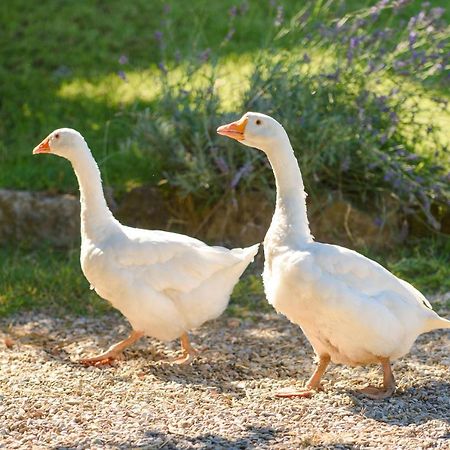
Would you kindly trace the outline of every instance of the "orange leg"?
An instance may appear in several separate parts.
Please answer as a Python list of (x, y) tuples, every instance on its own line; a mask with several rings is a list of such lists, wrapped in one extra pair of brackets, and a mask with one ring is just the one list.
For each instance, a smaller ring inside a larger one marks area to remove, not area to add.
[(96, 366), (100, 365), (109, 364), (114, 360), (122, 353), (124, 349), (131, 345), (141, 338), (144, 334), (143, 332), (139, 332), (133, 330), (128, 338), (113, 345), (106, 351), (97, 356), (80, 360), (80, 363), (87, 366), (93, 365)]
[(392, 396), (396, 389), (395, 380), (393, 375), (389, 358), (381, 358), (380, 361), (382, 365), (383, 373), (383, 387), (376, 387), (370, 385), (358, 390), (358, 391), (366, 396), (371, 399), (380, 400), (388, 398)]
[(195, 349), (191, 346), (188, 334), (184, 333), (180, 339), (183, 356), (171, 362), (175, 364), (183, 365), (191, 363), (194, 358), (198, 353)]
[(313, 374), (306, 384), (305, 388), (299, 389), (287, 388), (280, 391), (276, 393), (276, 397), (286, 397), (290, 398), (297, 397), (311, 397), (316, 391), (321, 389), (320, 381), (328, 366), (330, 362), (330, 355), (321, 355), (317, 366)]

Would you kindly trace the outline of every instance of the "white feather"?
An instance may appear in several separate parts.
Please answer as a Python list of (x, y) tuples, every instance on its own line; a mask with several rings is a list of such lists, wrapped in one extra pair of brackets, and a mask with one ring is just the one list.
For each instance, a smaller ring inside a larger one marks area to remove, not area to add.
[(199, 240), (187, 236), (169, 232), (138, 229), (121, 225), (112, 215), (104, 198), (99, 170), (86, 143), (80, 134), (74, 130), (60, 129), (52, 133), (48, 138), (52, 152), (71, 161), (79, 182), (81, 207), (81, 266), (84, 274), (98, 294), (125, 315), (135, 330), (165, 341), (177, 338), (186, 332), (201, 325), (206, 321), (218, 317), (226, 308), (232, 291), (240, 276), (257, 254), (259, 243), (249, 248), (231, 250), (221, 247), (211, 247)]
[(258, 113), (247, 113), (245, 132), (241, 143), (259, 148), (267, 154), (274, 172), (277, 188), (276, 209), (264, 242), (265, 262), (263, 277), (267, 299), (276, 309), (302, 328), (318, 356), (329, 355), (334, 362), (355, 365), (379, 362), (381, 356), (392, 360), (402, 356), (408, 352), (418, 335), (436, 328), (449, 328), (450, 322), (438, 316), (431, 308), (430, 304), (421, 293), (408, 283), (398, 278), (379, 264), (354, 251), (339, 246), (314, 242), (309, 229), (306, 210), (304, 186), (299, 167), (286, 133), (282, 126), (272, 118)]

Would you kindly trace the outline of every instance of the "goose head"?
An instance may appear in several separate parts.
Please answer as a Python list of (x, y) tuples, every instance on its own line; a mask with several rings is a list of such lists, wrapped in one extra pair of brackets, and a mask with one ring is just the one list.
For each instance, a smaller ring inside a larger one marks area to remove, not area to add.
[(68, 128), (60, 128), (49, 134), (39, 145), (34, 148), (33, 153), (34, 154), (46, 153), (53, 154), (63, 157), (69, 160), (75, 160), (83, 152), (90, 152), (82, 135), (76, 130)]
[(267, 153), (273, 148), (282, 140), (286, 139), (287, 135), (281, 124), (271, 117), (261, 113), (251, 112), (247, 112), (237, 121), (221, 126), (216, 130), (218, 134), (232, 138), (245, 145), (259, 149)]

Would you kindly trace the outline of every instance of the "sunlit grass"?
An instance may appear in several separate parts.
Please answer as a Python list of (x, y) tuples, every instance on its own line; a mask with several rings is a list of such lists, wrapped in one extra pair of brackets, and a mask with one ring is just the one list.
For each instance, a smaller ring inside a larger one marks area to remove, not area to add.
[[(92, 103), (99, 99), (113, 108), (130, 107), (138, 103), (155, 104), (155, 109), (163, 89), (163, 78), (160, 70), (156, 65), (148, 69), (126, 71), (126, 81), (114, 73), (94, 78), (75, 78), (62, 83), (57, 93), (60, 98), (70, 100), (84, 98)], [(211, 77), (216, 77), (214, 87), (220, 100), (220, 111), (225, 112), (234, 112), (238, 115), (244, 112), (236, 110), (243, 95), (249, 87), (249, 77), (255, 67), (255, 57), (250, 54), (232, 55), (221, 58), (216, 65), (206, 63), (193, 73), (189, 73), (187, 62), (170, 69), (165, 81), (170, 87), (181, 83), (186, 90), (200, 88), (209, 84)], [(410, 81), (386, 77), (372, 81), (372, 89), (380, 94), (386, 94), (395, 87), (400, 87), (402, 91), (411, 94), (404, 104), (405, 116), (412, 108), (417, 109), (415, 122), (437, 127), (439, 142), (443, 145), (450, 145), (450, 135), (447, 130), (450, 122), (450, 105), (444, 108), (433, 99), (438, 96), (421, 86)], [(298, 58), (297, 54), (303, 52), (310, 56), (314, 64), (298, 66), (298, 73), (300, 77), (307, 69), (312, 73), (322, 70), (327, 66), (332, 67), (336, 58), (332, 53), (301, 47), (292, 49), (293, 58)], [(420, 154), (428, 154), (433, 151), (434, 141), (424, 132), (421, 142), (415, 142), (414, 146)], [(450, 166), (450, 158), (443, 154), (440, 158), (440, 163), (445, 166)], [(409, 138), (408, 125), (402, 127), (403, 134)], [(273, 64), (278, 62), (274, 57)]]
[(0, 250), (0, 276), (2, 280), (0, 298), (0, 315), (6, 315), (15, 311), (33, 308), (41, 308), (51, 310), (53, 314), (61, 315), (67, 312), (71, 312), (80, 314), (101, 312), (109, 308), (108, 304), (100, 299), (89, 289), (89, 285), (81, 272), (79, 261), (79, 250), (56, 250), (46, 244), (38, 248), (19, 248), (5, 247)]
[[(450, 146), (450, 135), (448, 132), (450, 121), (450, 104), (444, 105), (436, 101), (436, 98), (442, 97), (442, 95), (409, 80), (401, 79), (393, 77), (385, 77), (381, 80), (378, 80), (370, 86), (373, 90), (381, 95), (386, 95), (391, 89), (398, 88), (408, 95), (403, 105), (404, 115), (408, 116), (413, 109), (416, 110), (414, 120), (418, 123), (438, 128), (436, 133), (438, 142), (444, 146)], [(420, 142), (410, 142), (417, 153), (423, 155), (434, 156), (434, 148), (436, 143), (425, 131)], [(441, 154), (438, 160), (440, 164), (450, 167), (450, 154)], [(411, 134), (408, 130), (408, 125), (401, 127), (402, 132), (405, 137), (411, 139)]]
[(129, 106), (138, 101), (143, 102), (150, 102), (156, 99), (161, 90), (157, 69), (150, 69), (146, 70), (141, 70), (127, 71), (125, 81), (119, 77), (116, 73), (112, 73), (102, 76), (98, 76), (94, 78), (74, 78), (63, 82), (55, 94), (62, 99), (69, 100), (84, 98), (89, 101), (94, 102), (99, 99), (103, 102), (110, 106), (116, 107), (125, 105)]
[[(151, 103), (158, 100), (163, 90), (161, 71), (157, 66), (147, 69), (133, 69), (125, 72), (126, 80), (121, 79), (115, 72), (101, 77), (87, 78), (73, 78), (62, 83), (56, 94), (62, 100), (86, 99), (86, 101), (95, 102), (99, 99), (112, 107), (132, 106), (137, 103)], [(216, 66), (205, 64), (191, 75), (187, 70), (188, 64), (183, 64), (170, 69), (166, 81), (170, 87), (181, 82), (187, 90), (200, 88), (208, 84), (211, 76), (215, 76), (216, 80), (215, 87), (220, 98), (223, 111), (231, 111), (238, 103), (242, 95), (248, 87), (248, 79), (253, 67), (251, 54), (222, 58)]]

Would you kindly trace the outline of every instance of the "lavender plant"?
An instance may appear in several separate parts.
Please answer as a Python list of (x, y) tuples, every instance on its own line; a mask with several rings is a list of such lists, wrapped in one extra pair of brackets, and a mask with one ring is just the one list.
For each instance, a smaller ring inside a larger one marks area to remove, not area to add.
[[(258, 190), (269, 193), (272, 181), (270, 172), (264, 169), (265, 161), (253, 152), (236, 151), (231, 141), (216, 138), (216, 126), (251, 109), (273, 115), (284, 123), (301, 162), (308, 190), (314, 194), (332, 189), (360, 204), (372, 201), (375, 206), (381, 197), (387, 195), (397, 198), (406, 214), (421, 214), (430, 226), (439, 230), (439, 218), (449, 207), (449, 153), (436, 114), (450, 114), (446, 93), (449, 81), (449, 27), (442, 19), (443, 10), (424, 3), (420, 11), (406, 18), (407, 1), (381, 0), (373, 7), (338, 15), (333, 8), (319, 9), (314, 1), (288, 18), (281, 3), (272, 2), (271, 30), (275, 43), (261, 50), (255, 60), (247, 89), (233, 113), (225, 113), (216, 87), (221, 48), (232, 42), (239, 29), (239, 15), (246, 14), (250, 6), (246, 1), (229, 9), (230, 25), (219, 49), (198, 49), (188, 56), (168, 55), (163, 30), (154, 35), (161, 49), (160, 73), (162, 90), (158, 105), (138, 114), (133, 142), (150, 153), (163, 152), (167, 167), (167, 183), (209, 205), (237, 191)], [(175, 71), (184, 74), (174, 82), (170, 75)]]

